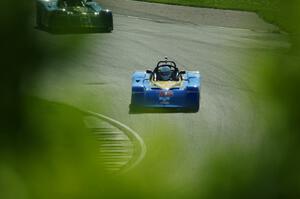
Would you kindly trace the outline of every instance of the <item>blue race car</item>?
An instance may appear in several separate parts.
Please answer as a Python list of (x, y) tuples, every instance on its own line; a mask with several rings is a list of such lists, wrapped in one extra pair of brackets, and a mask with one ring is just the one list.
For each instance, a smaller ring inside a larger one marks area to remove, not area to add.
[(159, 61), (156, 67), (153, 71), (149, 70), (145, 71), (137, 71), (133, 73), (132, 80), (132, 92), (130, 108), (130, 112), (141, 111), (143, 110), (161, 108), (169, 110), (182, 110), (194, 112), (198, 112), (199, 108), (200, 100), (201, 78), (199, 71), (180, 71), (177, 67), (175, 61), (169, 61), (167, 58), (163, 61)]

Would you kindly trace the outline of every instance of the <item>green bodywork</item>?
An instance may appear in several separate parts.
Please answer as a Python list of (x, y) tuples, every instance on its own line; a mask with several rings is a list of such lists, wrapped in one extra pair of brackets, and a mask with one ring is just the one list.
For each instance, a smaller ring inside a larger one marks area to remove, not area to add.
[(37, 0), (37, 11), (36, 20), (38, 28), (47, 30), (52, 31), (65, 31), (67, 32), (80, 30), (98, 32), (111, 32), (113, 29), (113, 16), (111, 11), (103, 8), (97, 3), (91, 0), (86, 1), (82, 0), (83, 1), (78, 0), (74, 1), (66, 0)]

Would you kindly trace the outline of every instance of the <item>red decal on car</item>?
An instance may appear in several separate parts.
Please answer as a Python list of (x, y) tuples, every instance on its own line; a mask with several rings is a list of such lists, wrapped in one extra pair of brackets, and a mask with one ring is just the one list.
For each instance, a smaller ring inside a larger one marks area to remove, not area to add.
[(167, 91), (160, 91), (160, 97), (172, 97), (173, 96), (173, 92), (169, 90)]

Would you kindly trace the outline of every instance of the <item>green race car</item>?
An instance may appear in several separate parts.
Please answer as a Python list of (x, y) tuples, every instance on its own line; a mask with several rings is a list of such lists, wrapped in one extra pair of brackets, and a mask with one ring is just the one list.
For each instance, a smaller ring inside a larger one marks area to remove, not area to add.
[(93, 0), (37, 0), (37, 9), (36, 22), (38, 28), (52, 32), (72, 32), (77, 31), (100, 32), (111, 32), (113, 29), (113, 16), (111, 10), (103, 9), (98, 3)]

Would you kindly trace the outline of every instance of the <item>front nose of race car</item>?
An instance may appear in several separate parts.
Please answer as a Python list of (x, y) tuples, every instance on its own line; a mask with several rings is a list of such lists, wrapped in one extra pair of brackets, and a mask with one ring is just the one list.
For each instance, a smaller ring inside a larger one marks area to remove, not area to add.
[(144, 102), (146, 107), (152, 107), (179, 108), (184, 107), (185, 95), (185, 93), (181, 91), (177, 90), (154, 89), (153, 89), (151, 89), (151, 90), (145, 93)]
[(150, 89), (148, 90), (141, 88), (138, 92), (136, 91), (132, 99), (133, 99), (132, 104), (134, 104), (141, 107), (150, 108), (192, 108), (196, 106), (199, 100), (199, 92), (195, 91), (189, 91), (181, 89), (173, 89), (169, 90), (157, 89)]

